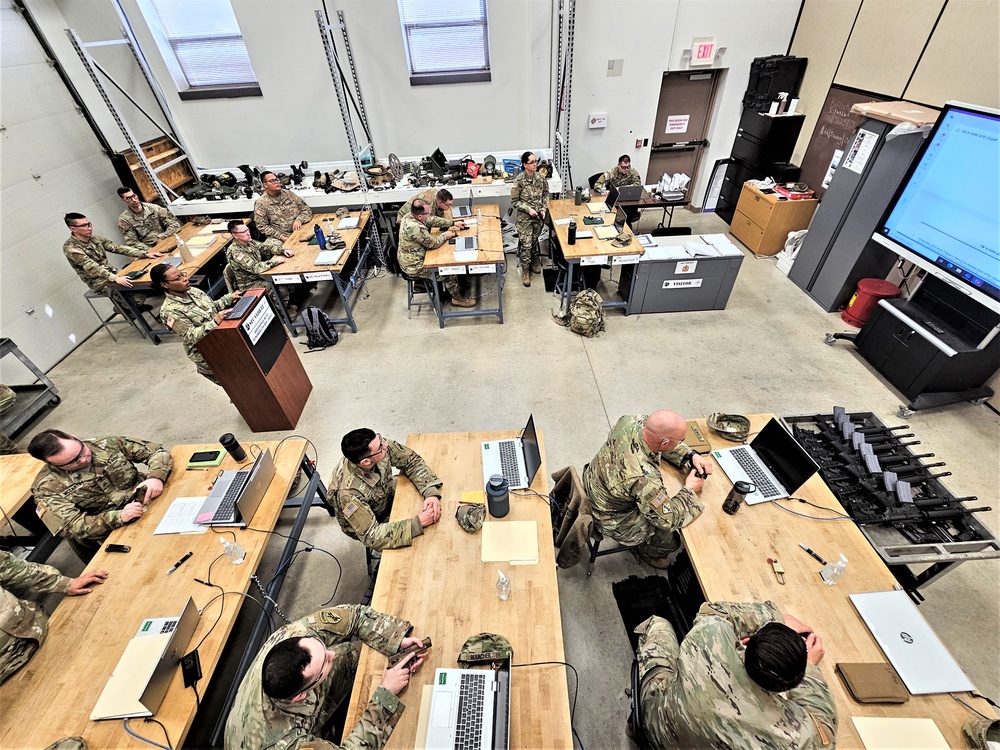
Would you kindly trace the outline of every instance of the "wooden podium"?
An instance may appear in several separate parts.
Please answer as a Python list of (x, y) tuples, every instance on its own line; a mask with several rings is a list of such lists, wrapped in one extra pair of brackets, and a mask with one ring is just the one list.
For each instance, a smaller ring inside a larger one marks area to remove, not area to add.
[(286, 330), (263, 289), (249, 289), (243, 296), (257, 298), (241, 318), (224, 321), (200, 340), (196, 346), (252, 431), (257, 432), (294, 429), (312, 389), (312, 385)]

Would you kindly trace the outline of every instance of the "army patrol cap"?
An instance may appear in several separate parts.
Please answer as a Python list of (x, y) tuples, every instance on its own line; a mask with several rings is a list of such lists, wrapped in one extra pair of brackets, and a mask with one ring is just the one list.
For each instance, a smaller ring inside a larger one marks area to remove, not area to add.
[(732, 414), (726, 414), (717, 412), (708, 416), (707, 425), (726, 440), (741, 443), (745, 442), (750, 430), (750, 422), (748, 418), (742, 415)]
[(86, 742), (82, 737), (75, 736), (73, 737), (63, 738), (48, 746), (45, 750), (88, 750)]
[(610, 241), (612, 245), (619, 248), (624, 248), (630, 245), (632, 241), (632, 234), (626, 231), (623, 231)]
[(971, 747), (977, 750), (988, 750), (1000, 743), (1000, 720), (984, 719), (972, 719), (963, 726), (963, 731)]
[(468, 533), (475, 533), (480, 530), (484, 522), (486, 514), (486, 509), (484, 504), (474, 504), (470, 505), (466, 504), (459, 507), (456, 512), (456, 519), (461, 528)]
[(457, 660), (458, 664), (467, 668), (494, 661), (509, 660), (513, 658), (513, 650), (508, 640), (500, 635), (484, 632), (471, 637), (464, 643)]

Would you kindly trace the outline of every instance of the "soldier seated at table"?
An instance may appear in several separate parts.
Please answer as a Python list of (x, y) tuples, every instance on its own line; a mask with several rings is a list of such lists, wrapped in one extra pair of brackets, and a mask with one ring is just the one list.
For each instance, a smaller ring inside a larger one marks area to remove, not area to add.
[[(688, 429), (684, 418), (672, 411), (660, 410), (648, 416), (628, 415), (620, 418), (597, 454), (584, 470), (582, 481), (591, 503), (594, 521), (602, 534), (626, 546), (634, 546), (641, 561), (659, 569), (669, 567), (673, 554), (681, 547), (677, 530), (696, 519), (704, 511), (696, 493), (701, 490), (705, 476), (712, 474), (712, 463), (682, 442)], [(677, 467), (690, 467), (684, 486), (674, 496), (665, 488), (660, 471), (661, 456)]]
[(465, 224), (462, 220), (452, 222), (453, 194), (445, 188), (435, 188), (431, 187), (421, 192), (412, 197), (401, 206), (397, 213), (397, 224), (401, 226), (404, 219), (412, 213), (412, 205), (417, 200), (422, 200), (430, 206), (432, 218), (438, 220), (445, 220), (447, 223), (437, 223), (432, 221), (428, 225), (434, 227), (448, 228), (453, 224), (460, 229), (465, 229)]
[(90, 585), (103, 583), (108, 577), (107, 570), (95, 570), (71, 579), (52, 566), (19, 560), (6, 550), (0, 550), (0, 684), (4, 683), (7, 679), (28, 662), (38, 648), (44, 643), (47, 633), (47, 614), (38, 604), (20, 598), (56, 592), (74, 596), (90, 593)]
[[(164, 483), (172, 468), (171, 453), (160, 444), (121, 436), (112, 436), (83, 440), (60, 430), (50, 429), (35, 435), (28, 445), (28, 453), (45, 464), (34, 480), (32, 491), (37, 504), (60, 522), (58, 534), (67, 538), (74, 551), (85, 563), (95, 554), (110, 532), (141, 517), (147, 503), (162, 494)], [(149, 471), (139, 467), (144, 463)]]
[[(328, 497), (345, 534), (376, 550), (390, 549), (411, 546), (414, 537), (422, 535), (424, 528), (437, 522), (441, 515), (441, 481), (420, 456), (410, 448), (391, 439), (386, 440), (367, 427), (348, 432), (342, 439), (341, 446), (344, 457), (335, 469), (328, 486)], [(397, 521), (389, 521), (394, 499), (396, 480), (392, 473), (395, 467), (413, 483), (424, 499), (420, 512), (411, 517)]]
[(179, 232), (181, 224), (168, 210), (157, 205), (142, 202), (132, 189), (125, 187), (119, 187), (117, 194), (127, 207), (120, 215), (117, 223), (125, 245), (143, 251), (153, 246), (160, 240)]
[(272, 171), (266, 171), (260, 174), (265, 193), (254, 203), (254, 220), (259, 231), (268, 238), (268, 241), (280, 245), (312, 218), (312, 211), (299, 196), (290, 190), (282, 188), (278, 177)]
[[(432, 271), (423, 266), (426, 252), (440, 247), (458, 234), (458, 229), (453, 224), (450, 218), (440, 218), (432, 215), (429, 204), (421, 199), (414, 199), (409, 216), (405, 217), (401, 225), (397, 255), (400, 268), (408, 275), (415, 278), (432, 279)], [(442, 282), (446, 290), (451, 296), (451, 304), (458, 307), (475, 307), (475, 299), (464, 297), (457, 275), (443, 276)], [(445, 230), (436, 235), (431, 235), (430, 230), (433, 226)]]
[(790, 615), (783, 616), (773, 603), (716, 603), (703, 603), (690, 631), (680, 644), (670, 623), (657, 615), (643, 622), (634, 631), (640, 635), (637, 653), (641, 685), (640, 697), (643, 731), (655, 750), (668, 748), (721, 747), (743, 750), (766, 748), (817, 750), (834, 747), (838, 723), (834, 698), (818, 666), (824, 655), (823, 641), (812, 629)]
[(296, 289), (295, 302), (291, 301), (290, 286), (301, 287), (302, 285), (273, 284), (263, 273), (280, 265), (288, 258), (294, 257), (295, 252), (289, 249), (284, 249), (278, 244), (253, 240), (250, 231), (242, 221), (234, 220), (228, 223), (227, 228), (233, 239), (226, 250), (226, 257), (230, 268), (235, 276), (237, 291), (244, 292), (251, 288), (264, 288), (284, 305), (289, 317), (293, 322), (298, 316), (299, 304), (308, 294), (308, 289)]
[(226, 724), (224, 746), (228, 750), (291, 750), (295, 749), (336, 750), (340, 748), (382, 748), (405, 708), (397, 696), (408, 686), (412, 674), (420, 667), (425, 656), (409, 656), (387, 671), (372, 695), (362, 716), (339, 747), (333, 739), (339, 732), (333, 721), (335, 711), (351, 695), (362, 642), (385, 654), (394, 654), (423, 640), (414, 636), (407, 637), (413, 627), (409, 622), (362, 605), (343, 605), (321, 610), (281, 628), (266, 641), (242, 680)]

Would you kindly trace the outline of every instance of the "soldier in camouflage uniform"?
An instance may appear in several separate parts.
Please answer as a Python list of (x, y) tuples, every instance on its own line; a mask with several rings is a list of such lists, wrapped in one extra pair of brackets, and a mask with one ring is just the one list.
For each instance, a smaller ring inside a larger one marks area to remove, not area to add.
[[(703, 508), (696, 494), (704, 483), (699, 473), (712, 473), (711, 463), (682, 442), (688, 428), (683, 418), (674, 412), (662, 410), (647, 416), (624, 416), (619, 419), (602, 448), (584, 470), (582, 481), (591, 503), (593, 518), (603, 535), (627, 546), (635, 546), (641, 560), (655, 567), (664, 568), (670, 565), (670, 555), (678, 549), (680, 543), (676, 530), (690, 523), (700, 515)], [(691, 467), (684, 486), (672, 497), (664, 486), (659, 467), (661, 456), (677, 467)]]
[(44, 641), (47, 634), (47, 616), (44, 610), (33, 602), (24, 601), (18, 597), (58, 592), (74, 596), (89, 593), (91, 584), (100, 584), (108, 577), (108, 571), (98, 570), (86, 573), (74, 579), (64, 576), (55, 567), (18, 560), (8, 551), (0, 550), (0, 685), (27, 662)]
[(111, 297), (114, 291), (112, 284), (128, 288), (133, 286), (132, 282), (109, 264), (106, 252), (114, 252), (134, 258), (160, 258), (163, 254), (117, 244), (106, 238), (94, 235), (92, 224), (84, 215), (77, 213), (67, 213), (64, 220), (72, 235), (63, 245), (64, 254), (80, 278), (94, 291)]
[[(441, 515), (441, 481), (418, 454), (406, 446), (390, 439), (385, 440), (368, 428), (360, 428), (347, 433), (342, 440), (341, 446), (344, 457), (335, 469), (328, 485), (328, 496), (345, 534), (376, 550), (391, 549), (410, 546), (414, 537), (422, 535), (424, 528), (438, 521)], [(394, 468), (399, 469), (415, 486), (424, 498), (420, 513), (410, 518), (393, 522), (388, 521), (393, 505), (396, 480), (392, 473)]]
[[(405, 218), (400, 228), (397, 258), (401, 269), (408, 275), (415, 278), (432, 279), (432, 272), (423, 266), (426, 251), (438, 248), (457, 235), (457, 231), (452, 225), (451, 220), (432, 216), (429, 205), (423, 200), (418, 198), (413, 201), (410, 215)], [(457, 277), (452, 275), (442, 277), (443, 285), (450, 295), (452, 305), (460, 307), (472, 307), (476, 304), (474, 299), (464, 297)], [(434, 226), (444, 230), (433, 237), (428, 230)]]
[(160, 240), (176, 233), (182, 228), (180, 222), (167, 210), (154, 204), (148, 204), (141, 202), (138, 196), (129, 188), (121, 187), (116, 192), (127, 207), (120, 215), (117, 223), (125, 244), (141, 251), (153, 246)]
[(285, 307), (291, 320), (295, 320), (298, 315), (298, 305), (289, 304), (290, 295), (289, 285), (276, 285), (262, 275), (264, 272), (284, 263), (286, 258), (294, 257), (295, 252), (270, 242), (260, 242), (252, 239), (248, 228), (239, 220), (229, 221), (227, 227), (234, 240), (226, 248), (227, 261), (235, 277), (238, 291), (243, 292), (251, 288), (262, 288), (277, 296)]
[(530, 287), (530, 273), (541, 274), (541, 266), (538, 242), (547, 214), (549, 191), (547, 180), (537, 173), (538, 158), (529, 151), (525, 151), (521, 158), (523, 170), (515, 179), (511, 191), (511, 206), (517, 210), (516, 226), (519, 239), (519, 258), (522, 282), (525, 287)]
[(822, 640), (795, 617), (783, 617), (773, 603), (703, 603), (692, 628), (680, 646), (669, 622), (655, 615), (638, 626), (635, 632), (640, 634), (637, 656), (640, 670), (643, 729), (654, 748), (726, 747), (735, 750), (817, 750), (834, 747), (838, 722), (834, 699), (818, 666), (824, 654)]
[[(452, 192), (444, 188), (437, 189), (432, 187), (417, 194), (404, 203), (397, 213), (397, 224), (402, 225), (403, 220), (412, 213), (412, 205), (417, 199), (422, 200), (431, 207), (431, 215), (439, 219), (447, 219), (449, 224), (440, 226), (450, 227), (452, 223), (452, 216), (451, 212), (453, 200)], [(464, 228), (464, 222), (454, 222), (460, 228)], [(431, 228), (438, 224), (430, 224)]]
[(258, 230), (272, 241), (276, 241), (279, 245), (289, 238), (292, 232), (296, 231), (312, 218), (312, 211), (299, 196), (289, 190), (281, 188), (280, 181), (273, 172), (268, 171), (260, 174), (265, 193), (256, 201), (254, 209), (254, 220)]
[[(265, 643), (244, 677), (227, 720), (224, 744), (225, 750), (291, 750), (309, 748), (316, 750), (376, 750), (384, 746), (405, 707), (397, 697), (408, 684), (411, 674), (420, 666), (424, 657), (408, 657), (387, 671), (373, 694), (363, 715), (339, 747), (332, 740), (336, 729), (330, 723), (337, 706), (350, 697), (362, 642), (386, 654), (393, 654), (423, 640), (407, 636), (413, 628), (410, 623), (390, 615), (382, 614), (364, 605), (344, 605), (321, 610), (279, 629)], [(361, 640), (351, 642), (353, 635)]]
[(165, 299), (160, 310), (160, 317), (164, 324), (182, 338), (187, 356), (195, 363), (198, 373), (217, 385), (221, 385), (195, 346), (207, 333), (216, 328), (234, 303), (242, 296), (242, 292), (229, 293), (215, 302), (204, 292), (191, 286), (186, 274), (178, 269), (165, 264), (159, 264), (150, 271), (152, 287), (165, 291)]
[[(74, 550), (85, 562), (90, 559), (110, 532), (140, 517), (147, 503), (162, 493), (164, 481), (172, 469), (171, 453), (160, 444), (116, 436), (103, 437), (85, 441), (59, 430), (47, 430), (35, 436), (28, 445), (28, 453), (47, 464), (35, 478), (32, 488), (36, 503), (60, 521), (58, 534), (67, 538)], [(142, 463), (148, 465), (148, 472), (141, 471), (136, 465)], [(139, 499), (129, 501), (136, 489)]]
[(618, 161), (617, 167), (602, 173), (594, 183), (594, 191), (603, 192), (607, 183), (615, 187), (638, 185), (642, 184), (639, 173), (631, 166), (631, 159), (627, 154), (623, 154)]

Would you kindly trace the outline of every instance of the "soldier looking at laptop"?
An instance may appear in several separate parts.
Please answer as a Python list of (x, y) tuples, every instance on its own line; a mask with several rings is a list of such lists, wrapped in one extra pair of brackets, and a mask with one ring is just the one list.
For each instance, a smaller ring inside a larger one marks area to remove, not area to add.
[[(336, 468), (329, 482), (329, 497), (344, 533), (376, 551), (411, 546), (414, 537), (422, 535), (424, 528), (437, 522), (441, 516), (441, 480), (415, 451), (395, 441), (384, 439), (369, 428), (359, 428), (348, 433), (342, 438), (341, 446), (344, 457)], [(393, 468), (399, 469), (415, 486), (424, 499), (420, 512), (412, 517), (397, 521), (389, 521), (394, 499), (396, 481), (393, 475)]]
[[(451, 219), (445, 219), (432, 216), (429, 204), (420, 198), (413, 200), (409, 216), (405, 217), (400, 227), (397, 257), (400, 267), (408, 276), (424, 279), (432, 279), (432, 270), (423, 268), (426, 251), (439, 248), (449, 240), (457, 236), (457, 228), (451, 225)], [(451, 296), (451, 305), (459, 307), (475, 307), (475, 299), (463, 297), (457, 276), (452, 275), (443, 277), (443, 285)], [(443, 231), (435, 236), (431, 236), (429, 229), (435, 226), (441, 227)]]
[[(672, 554), (681, 546), (677, 531), (701, 515), (703, 508), (696, 494), (701, 489), (705, 477), (712, 473), (712, 463), (682, 442), (688, 429), (685, 420), (676, 412), (661, 410), (647, 416), (624, 416), (619, 419), (602, 448), (584, 470), (582, 481), (591, 503), (593, 518), (602, 534), (626, 546), (635, 546), (640, 560), (656, 568), (669, 568)], [(659, 467), (661, 456), (675, 466), (691, 468), (683, 486), (673, 497), (664, 486)]]

